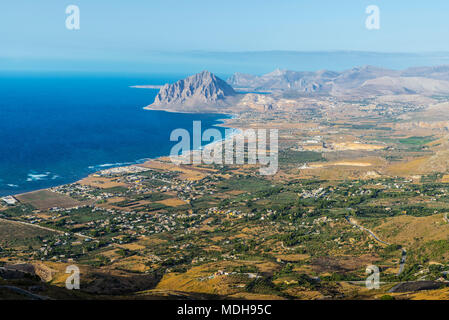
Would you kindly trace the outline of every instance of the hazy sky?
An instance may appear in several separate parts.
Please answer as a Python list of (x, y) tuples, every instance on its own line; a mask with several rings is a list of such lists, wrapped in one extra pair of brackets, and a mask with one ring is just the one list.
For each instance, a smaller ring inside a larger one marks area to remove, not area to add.
[[(279, 50), (311, 51), (348, 50), (394, 52), (414, 52), (449, 51), (449, 0), (416, 1), (404, 0), (320, 0), (228, 0), (224, 1), (208, 0), (65, 0), (2, 0), (0, 4), (0, 57), (21, 61), (28, 59), (54, 59), (143, 61), (154, 51), (246, 51)], [(66, 8), (70, 3), (80, 7), (80, 30), (69, 30), (65, 28)], [(364, 11), (368, 5), (377, 5), (380, 9), (380, 30), (369, 30), (364, 26), (367, 15)]]

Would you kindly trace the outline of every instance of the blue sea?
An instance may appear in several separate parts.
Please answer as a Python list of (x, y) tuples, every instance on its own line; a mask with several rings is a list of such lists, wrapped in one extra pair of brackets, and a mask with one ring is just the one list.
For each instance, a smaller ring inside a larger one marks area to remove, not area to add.
[[(192, 123), (196, 120), (202, 121), (203, 130), (214, 126), (229, 116), (213, 114), (186, 114), (144, 110), (143, 108), (153, 102), (158, 90), (130, 88), (134, 85), (159, 85), (178, 80), (186, 75), (98, 74), (66, 74), (13, 73), (0, 75), (0, 196), (16, 194), (74, 182), (98, 170), (141, 162), (147, 159), (169, 154), (172, 147), (176, 142), (170, 142), (170, 132), (178, 127), (192, 131)], [(225, 129), (217, 127), (223, 134)]]

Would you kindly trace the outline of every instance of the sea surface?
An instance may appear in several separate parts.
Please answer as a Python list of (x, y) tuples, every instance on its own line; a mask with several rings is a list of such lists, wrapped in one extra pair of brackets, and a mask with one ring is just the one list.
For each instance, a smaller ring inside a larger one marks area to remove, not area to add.
[[(169, 154), (172, 147), (176, 142), (170, 142), (170, 132), (177, 128), (183, 128), (191, 132), (194, 119), (202, 121), (203, 131), (220, 123), (229, 115), (205, 114), (186, 114), (144, 110), (143, 108), (153, 102), (158, 90), (130, 88), (134, 85), (159, 85), (178, 80), (185, 75), (102, 74), (56, 73), (51, 74), (29, 73), (2, 73), (0, 77), (0, 196), (11, 195), (74, 182), (98, 170), (142, 162), (147, 159)], [(216, 127), (221, 131), (224, 137), (224, 128)]]

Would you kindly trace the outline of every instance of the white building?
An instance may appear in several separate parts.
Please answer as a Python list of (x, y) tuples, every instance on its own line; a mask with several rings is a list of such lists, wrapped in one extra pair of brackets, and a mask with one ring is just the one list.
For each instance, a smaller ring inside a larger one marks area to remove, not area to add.
[(0, 199), (6, 203), (6, 204), (11, 205), (15, 205), (18, 201), (12, 196), (5, 196), (7, 197), (3, 197)]

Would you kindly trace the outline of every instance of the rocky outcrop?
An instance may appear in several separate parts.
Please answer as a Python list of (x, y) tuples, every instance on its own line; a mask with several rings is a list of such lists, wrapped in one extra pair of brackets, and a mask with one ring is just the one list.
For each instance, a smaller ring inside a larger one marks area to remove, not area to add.
[(7, 265), (0, 269), (0, 278), (2, 274), (7, 275), (12, 275), (21, 278), (25, 277), (25, 275), (35, 276), (39, 277), (42, 281), (46, 282), (51, 281), (53, 277), (56, 273), (56, 271), (41, 263), (25, 263), (21, 264), (17, 264)]
[(237, 94), (231, 86), (223, 80), (208, 71), (204, 71), (171, 84), (167, 84), (162, 87), (157, 95), (153, 104), (148, 107), (151, 109), (172, 109), (180, 111), (188, 111), (193, 112), (198, 111), (204, 111), (204, 109), (214, 109), (225, 108), (232, 102), (232, 98), (235, 98)]

